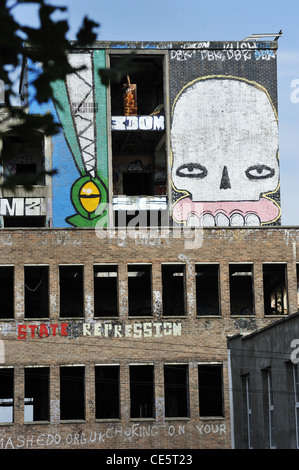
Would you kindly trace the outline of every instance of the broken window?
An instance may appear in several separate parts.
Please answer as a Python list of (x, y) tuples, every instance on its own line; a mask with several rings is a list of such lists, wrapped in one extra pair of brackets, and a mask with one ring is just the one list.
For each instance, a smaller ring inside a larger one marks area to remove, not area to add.
[(189, 417), (189, 388), (188, 365), (183, 364), (169, 364), (164, 366), (164, 375), (165, 397), (165, 416), (169, 418), (172, 417), (178, 418), (179, 417)]
[(94, 313), (95, 317), (110, 316), (118, 316), (118, 287), (117, 283), (118, 277), (118, 269), (116, 265), (101, 265), (97, 266), (94, 266)]
[(185, 265), (173, 264), (175, 265), (162, 264), (162, 291), (163, 313), (164, 316), (178, 316), (185, 315), (186, 311), (185, 306)]
[(128, 265), (128, 292), (129, 312), (129, 316), (148, 316), (152, 314), (152, 298), (151, 275), (151, 265)]
[(25, 314), (25, 318), (47, 318), (49, 315), (49, 266), (24, 266), (24, 278)]
[[(116, 213), (115, 222), (116, 226), (123, 226), (124, 218), (118, 212), (134, 211), (136, 217), (140, 213), (146, 222), (151, 211), (157, 211), (157, 218), (158, 222), (164, 223), (164, 212), (167, 213), (166, 196), (167, 192), (166, 147), (164, 111), (164, 88), (163, 84), (164, 54), (148, 54), (135, 56), (131, 61), (132, 73), (123, 77), (120, 83), (111, 83), (111, 130), (113, 178), (113, 208)], [(117, 66), (122, 59), (121, 56), (112, 54), (110, 58), (111, 67)], [(133, 217), (128, 217), (127, 224)]]
[(1, 319), (10, 319), (14, 317), (14, 267), (10, 266), (0, 266), (0, 295), (1, 299), (0, 316)]
[(197, 311), (197, 315), (220, 315), (219, 300), (219, 265), (208, 265), (204, 264), (202, 265), (196, 265), (196, 293)]
[(35, 367), (33, 368), (25, 368), (24, 374), (25, 388), (24, 422), (49, 421), (49, 367)]
[(83, 265), (70, 265), (66, 266), (59, 266), (60, 284), (60, 318), (73, 317), (82, 317), (83, 315), (84, 302), (83, 301)]
[[(3, 156), (4, 160), (3, 169), (4, 176), (22, 176), (33, 185), (45, 185), (45, 180), (44, 175), (41, 174), (45, 171), (44, 146), (44, 136), (40, 133), (36, 132), (35, 136), (31, 136), (30, 141), (19, 136), (13, 135), (13, 133), (7, 133), (3, 138)], [(27, 180), (29, 176), (31, 180)]]
[(0, 423), (13, 423), (14, 418), (13, 414), (14, 394), (14, 368), (0, 368)]
[(4, 226), (5, 228), (24, 227), (45, 227), (46, 225), (46, 216), (3, 216)]
[(84, 377), (85, 373), (84, 366), (64, 366), (60, 368), (60, 416), (61, 420), (85, 420), (85, 406), (84, 383)]
[(104, 365), (100, 366), (98, 364), (95, 368), (95, 401), (96, 407), (95, 411), (96, 415), (96, 419), (120, 419), (120, 397), (119, 390), (120, 392), (119, 373), (119, 366), (113, 365), (112, 366)]
[(207, 365), (199, 365), (198, 368), (199, 390), (199, 411), (200, 417), (223, 417), (223, 406), (222, 365), (212, 364)]
[(286, 278), (286, 264), (264, 264), (263, 269), (264, 297), (264, 305), (265, 315), (280, 315), (287, 314), (288, 306)]
[(233, 264), (229, 266), (230, 294), (231, 315), (237, 315), (241, 316), (248, 315), (252, 315), (254, 312), (253, 289), (253, 276), (252, 265), (246, 264)]
[(154, 367), (151, 365), (131, 365), (130, 368), (130, 388), (131, 410), (131, 418), (154, 418)]

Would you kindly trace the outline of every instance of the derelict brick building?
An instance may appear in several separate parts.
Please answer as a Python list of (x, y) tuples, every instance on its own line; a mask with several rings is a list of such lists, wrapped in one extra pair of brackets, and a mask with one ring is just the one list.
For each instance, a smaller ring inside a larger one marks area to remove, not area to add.
[[(2, 189), (0, 206), (2, 220), (0, 266), (4, 303), (1, 310), (1, 447), (18, 448), (229, 448), (231, 444), (230, 419), (230, 372), (227, 351), (227, 336), (256, 329), (297, 310), (296, 228), (280, 228), (280, 207), (276, 67), (277, 41), (259, 41), (250, 39), (241, 42), (147, 43), (101, 43), (70, 54), (73, 65), (85, 65), (85, 69), (52, 86), (63, 107), (29, 105), (28, 111), (34, 113), (52, 112), (62, 124), (62, 132), (50, 140), (37, 133), (36, 141), (28, 149), (8, 130), (2, 145), (20, 145), (10, 164), (2, 171), (13, 173), (59, 168), (59, 175), (51, 180), (38, 181), (30, 194), (18, 187), (16, 195)], [(113, 65), (132, 51), (134, 69), (120, 84), (102, 85), (95, 70)], [(22, 89), (30, 88), (32, 68), (24, 67)], [(35, 73), (41, 72), (35, 64)]]

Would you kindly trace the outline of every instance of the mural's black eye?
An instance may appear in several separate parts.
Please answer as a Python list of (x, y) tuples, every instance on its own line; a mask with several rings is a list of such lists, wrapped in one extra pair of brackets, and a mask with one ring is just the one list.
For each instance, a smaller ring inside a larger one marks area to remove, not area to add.
[(207, 174), (207, 169), (203, 166), (199, 164), (195, 163), (189, 163), (181, 166), (176, 170), (176, 175), (181, 177), (196, 178), (204, 178)]
[(248, 179), (264, 179), (273, 177), (275, 173), (275, 170), (265, 165), (256, 165), (249, 167), (245, 172), (245, 173)]

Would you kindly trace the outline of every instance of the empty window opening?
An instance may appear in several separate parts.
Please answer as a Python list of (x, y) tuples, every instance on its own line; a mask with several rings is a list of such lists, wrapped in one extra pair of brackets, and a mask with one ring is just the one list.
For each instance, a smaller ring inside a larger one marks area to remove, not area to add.
[(16, 176), (23, 175), (26, 180), (29, 176), (31, 178), (27, 181), (34, 185), (45, 185), (45, 179), (43, 173), (45, 169), (44, 160), (44, 139), (42, 134), (36, 132), (35, 136), (31, 137), (30, 141), (24, 138), (8, 133), (3, 137), (3, 157), (4, 161), (3, 170), (5, 176)]
[(222, 365), (199, 365), (198, 368), (199, 390), (199, 413), (201, 417), (223, 417), (223, 406)]
[(84, 380), (84, 366), (65, 366), (60, 368), (60, 416), (61, 420), (85, 420), (85, 411)]
[(74, 265), (70, 266), (59, 266), (60, 280), (60, 318), (73, 317), (82, 317), (83, 315), (83, 266), (79, 265)]
[(165, 403), (165, 417), (189, 417), (189, 388), (188, 365), (175, 364), (173, 365), (165, 365), (164, 368)]
[[(111, 84), (112, 145), (113, 185), (113, 194), (131, 197), (138, 196), (166, 196), (167, 192), (165, 132), (164, 111), (163, 67), (164, 61), (164, 55), (148, 55), (135, 57), (132, 61), (132, 74), (123, 76), (121, 82)], [(115, 55), (110, 55), (111, 67), (116, 66), (122, 58)], [(131, 96), (130, 104), (126, 99)]]
[(13, 412), (14, 396), (13, 398), (14, 392), (14, 368), (0, 368), (0, 423), (13, 423)]
[(1, 319), (10, 319), (14, 317), (14, 267), (4, 266), (0, 266), (0, 295), (1, 299), (0, 316)]
[(135, 366), (130, 366), (130, 388), (131, 410), (131, 418), (154, 418), (154, 367), (151, 365), (137, 365)]
[(128, 292), (129, 312), (129, 316), (147, 316), (152, 315), (152, 295), (151, 276), (152, 272), (151, 265), (128, 265)]
[(95, 317), (110, 316), (118, 316), (118, 283), (117, 285), (118, 277), (118, 271), (117, 266), (111, 266), (107, 265), (105, 266), (94, 266), (94, 312)]
[(25, 368), (24, 375), (25, 373), (25, 394), (24, 417), (24, 422), (45, 421), (49, 421), (49, 368), (37, 367), (33, 368)]
[(162, 291), (163, 313), (164, 316), (181, 316), (186, 314), (185, 306), (185, 265), (168, 265), (164, 264), (166, 265), (162, 265)]
[(119, 371), (119, 366), (108, 366), (95, 366), (95, 389), (96, 419), (120, 419), (120, 394)]
[(196, 265), (196, 293), (197, 311), (197, 315), (220, 315), (219, 302), (219, 265)]
[(48, 266), (25, 266), (24, 271), (24, 276), (25, 314), (25, 318), (47, 318), (49, 315), (49, 270)]
[(254, 312), (253, 287), (253, 278), (252, 265), (244, 264), (245, 265), (236, 264), (229, 266), (230, 296), (231, 315), (237, 315), (241, 316), (248, 315), (252, 315)]
[(280, 315), (287, 314), (288, 308), (287, 290), (286, 279), (286, 264), (265, 264), (263, 267), (264, 297), (264, 305), (265, 315)]
[(6, 228), (29, 227), (27, 228), (34, 227), (45, 227), (46, 225), (46, 217), (44, 216), (4, 216), (3, 219), (4, 223), (4, 227)]

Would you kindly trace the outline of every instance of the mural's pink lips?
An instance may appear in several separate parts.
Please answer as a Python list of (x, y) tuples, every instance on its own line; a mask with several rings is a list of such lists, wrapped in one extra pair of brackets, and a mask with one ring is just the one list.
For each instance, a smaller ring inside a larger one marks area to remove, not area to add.
[(249, 214), (253, 214), (259, 217), (262, 223), (273, 221), (278, 218), (280, 211), (278, 206), (272, 201), (265, 198), (261, 198), (257, 201), (234, 201), (212, 202), (194, 202), (188, 197), (180, 200), (175, 204), (173, 214), (175, 219), (179, 221), (185, 221), (190, 214), (196, 214), (199, 218), (206, 214), (210, 214), (215, 217), (218, 213), (223, 213), (229, 218), (234, 214), (239, 214), (244, 217)]

